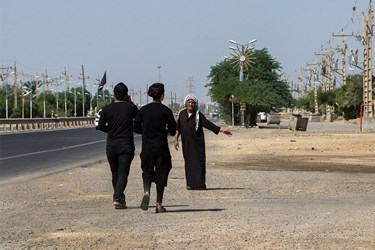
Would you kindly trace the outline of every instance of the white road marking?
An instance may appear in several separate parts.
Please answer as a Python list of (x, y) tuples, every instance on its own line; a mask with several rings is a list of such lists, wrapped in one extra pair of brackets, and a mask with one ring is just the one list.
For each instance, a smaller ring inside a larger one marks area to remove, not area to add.
[(98, 141), (91, 142), (83, 144), (82, 144), (66, 147), (59, 148), (55, 149), (41, 151), (24, 154), (12, 156), (1, 158), (0, 159), (1, 160), (5, 160), (17, 158), (33, 155), (39, 154), (52, 152), (69, 149), (85, 146), (97, 143), (104, 142), (107, 140), (100, 140)]

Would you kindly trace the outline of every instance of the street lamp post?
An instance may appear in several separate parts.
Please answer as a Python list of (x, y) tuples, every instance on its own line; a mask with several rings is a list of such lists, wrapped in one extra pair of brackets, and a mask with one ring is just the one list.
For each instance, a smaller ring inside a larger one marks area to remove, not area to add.
[(30, 82), (30, 90), (29, 88), (30, 94), (29, 92), (30, 96), (30, 118), (34, 117), (32, 116), (33, 108), (33, 102), (32, 104), (33, 100), (33, 79), (31, 79)]
[(161, 66), (157, 66), (158, 70), (158, 81), (160, 84), (161, 80)]
[[(43, 92), (43, 117), (46, 118), (46, 112), (45, 97), (45, 83), (44, 76), (42, 81), (43, 85), (43, 90), (42, 88)], [(36, 88), (38, 85), (38, 80), (39, 76), (37, 72), (35, 76), (36, 84)], [(48, 81), (48, 79), (45, 80)]]
[(51, 89), (51, 91), (55, 92), (56, 98), (56, 115), (58, 118), (58, 111), (59, 107), (58, 102), (58, 95), (59, 91), (56, 89), (57, 90)]
[(64, 94), (64, 109), (65, 117), (67, 117), (67, 89), (65, 89)]
[(231, 95), (230, 98), (232, 109), (232, 118), (231, 116), (232, 122), (232, 126), (234, 126), (234, 95)]
[(64, 114), (66, 118), (67, 116), (67, 84), (68, 84), (66, 80), (64, 79), (59, 82), (62, 82), (64, 81), (65, 82), (64, 97)]
[[(44, 82), (43, 85), (43, 118), (46, 118), (46, 95), (45, 91), (46, 92), (45, 88), (46, 82)], [(48, 81), (47, 78), (46, 81)]]
[[(233, 58), (232, 59), (232, 63), (237, 67), (239, 67), (239, 80), (242, 81), (244, 80), (244, 69), (248, 70), (251, 66), (252, 63), (254, 63), (254, 46), (250, 46), (253, 44), (258, 40), (254, 39), (245, 44), (240, 44), (233, 40), (229, 40), (229, 42), (236, 45), (236, 47), (229, 47), (234, 53), (235, 54), (231, 54)], [(240, 103), (241, 118), (240, 123), (243, 128), (245, 126), (245, 122), (244, 115), (245, 117), (246, 104), (244, 103)]]
[(76, 87), (74, 87), (74, 117), (78, 116), (77, 115), (76, 108), (76, 98), (77, 100), (76, 93)]
[(6, 108), (6, 117), (4, 118), (8, 119), (8, 85), (6, 81), (5, 83), (5, 88), (6, 98), (5, 102), (6, 106), (5, 104)]
[(58, 118), (59, 116), (59, 109), (58, 111), (59, 107), (59, 101), (58, 103), (59, 92), (60, 91), (56, 90), (56, 113)]
[(84, 89), (84, 85), (82, 82), (82, 110), (83, 112), (82, 117), (86, 116), (85, 115), (85, 95), (84, 91), (85, 93)]

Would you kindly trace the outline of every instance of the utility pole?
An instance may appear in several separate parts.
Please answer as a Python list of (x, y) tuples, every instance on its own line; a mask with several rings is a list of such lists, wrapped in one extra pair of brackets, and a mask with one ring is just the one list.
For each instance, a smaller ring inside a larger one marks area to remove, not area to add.
[[(334, 87), (333, 68), (333, 51), (331, 45), (330, 45), (328, 53), (328, 57), (329, 61), (328, 60), (329, 65), (328, 86), (327, 85), (329, 94), (330, 93), (333, 93)], [(334, 112), (334, 106), (332, 106), (329, 104), (328, 103), (326, 107), (327, 109), (327, 120), (331, 122), (334, 120), (334, 116), (333, 118)]]
[(86, 89), (85, 80), (88, 79), (89, 79), (89, 77), (85, 77), (84, 72), (84, 67), (82, 64), (82, 73), (79, 74), (83, 77), (79, 77), (77, 78), (82, 80), (82, 109), (83, 113), (82, 115), (84, 118), (85, 114), (85, 87)]
[(61, 73), (64, 75), (65, 86), (64, 97), (64, 105), (65, 117), (67, 117), (67, 93), (69, 90), (69, 74), (68, 76), (65, 66), (64, 68), (64, 72)]
[(21, 96), (22, 100), (22, 119), (24, 119), (24, 110), (25, 106), (24, 108), (25, 103), (24, 92), (23, 85), (24, 87), (24, 74), (22, 71), (21, 77), (22, 75), (21, 84), (21, 92), (22, 98)]
[(299, 98), (305, 95), (304, 91), (303, 74), (303, 70), (301, 67), (300, 71), (300, 75), (299, 78), (300, 82), (299, 87), (298, 98)]
[[(149, 102), (148, 97), (148, 84), (146, 84), (146, 93), (145, 91), (146, 95), (146, 104), (150, 103)], [(159, 65), (159, 67), (160, 67), (160, 66)]]
[(2, 85), (4, 89), (6, 83), (5, 82), (4, 70), (7, 70), (11, 68), (12, 67), (4, 67), (3, 64), (1, 68), (2, 72), (1, 75)]
[(317, 76), (318, 78), (317, 71), (317, 65), (315, 65), (314, 68), (314, 74), (313, 72), (314, 78), (314, 102), (315, 114), (318, 114), (319, 113), (319, 109), (317, 95), (317, 80), (318, 82)]
[(46, 71), (45, 77), (46, 81), (45, 80), (46, 86), (45, 91), (48, 92), (49, 90), (49, 81), (48, 77), (47, 68)]
[[(341, 37), (341, 44), (342, 68), (342, 82), (344, 86), (346, 83), (346, 52), (347, 46), (345, 42), (345, 37), (356, 37), (353, 33), (349, 35), (345, 35), (345, 34), (342, 29), (342, 31), (340, 35), (337, 35), (333, 34), (333, 37)], [(354, 66), (356, 66), (355, 64)]]
[(139, 89), (139, 98), (140, 100), (139, 107), (142, 107), (142, 89)]
[(11, 69), (11, 67), (8, 67), (4, 68), (4, 66), (1, 67), (2, 71), (1, 78), (3, 82), (3, 87), (5, 87), (6, 97), (5, 104), (6, 108), (4, 109), (6, 109), (6, 113), (5, 117), (7, 120), (9, 116), (8, 109), (8, 85), (5, 81), (4, 70), (5, 69)]
[[(329, 91), (330, 87), (329, 88), (330, 80), (329, 69), (332, 66), (328, 65), (329, 61), (329, 54), (327, 50), (323, 50), (323, 47), (321, 53), (315, 53), (316, 55), (320, 55), (321, 57), (321, 67), (322, 73), (321, 71), (322, 79), (322, 91), (325, 92)], [(327, 120), (331, 121), (331, 110), (329, 106), (330, 105), (326, 105), (325, 111), (326, 119)]]
[(46, 97), (45, 99), (46, 95), (46, 85), (48, 82), (48, 80), (47, 76), (46, 76), (42, 74), (43, 88), (43, 118), (46, 118)]
[(345, 35), (343, 31), (341, 33), (342, 43), (341, 46), (342, 64), (342, 79), (343, 85), (346, 85), (346, 52)]
[(194, 81), (193, 77), (188, 77), (187, 84), (188, 93), (195, 93), (195, 84), (194, 86), (195, 81)]
[(311, 86), (312, 73), (312, 69), (309, 67), (308, 69), (308, 73), (306, 78), (308, 82), (308, 84), (306, 86), (306, 91), (308, 94), (311, 90), (312, 89)]
[(363, 73), (363, 97), (364, 111), (363, 113), (364, 117), (372, 118), (374, 115), (374, 107), (369, 105), (374, 104), (372, 93), (372, 36), (373, 32), (372, 19), (372, 13), (371, 0), (368, 7), (367, 20), (365, 14), (363, 17), (363, 35), (362, 39), (363, 47), (363, 68), (364, 66)]
[(131, 99), (134, 104), (135, 102), (135, 95), (139, 94), (132, 89), (131, 88), (128, 92), (130, 93)]
[(16, 62), (14, 62), (14, 84), (13, 88), (14, 94), (14, 107), (16, 110), (17, 106), (17, 101), (18, 103), (17, 98), (18, 100), (17, 95), (17, 77), (16, 66)]
[(317, 65), (318, 67), (319, 63), (314, 63), (312, 64), (308, 64), (309, 68), (310, 66), (314, 66), (313, 73), (313, 81), (314, 97), (314, 114), (318, 114), (319, 113), (319, 109), (317, 97), (317, 86), (318, 80), (317, 69)]
[[(97, 108), (99, 103), (99, 88), (95, 90), (96, 94), (96, 106), (95, 111), (98, 112)], [(100, 84), (101, 79), (99, 75), (95, 80), (97, 81), (97, 85), (96, 83), (95, 85), (99, 86)], [(103, 96), (104, 98), (104, 94), (103, 92)]]

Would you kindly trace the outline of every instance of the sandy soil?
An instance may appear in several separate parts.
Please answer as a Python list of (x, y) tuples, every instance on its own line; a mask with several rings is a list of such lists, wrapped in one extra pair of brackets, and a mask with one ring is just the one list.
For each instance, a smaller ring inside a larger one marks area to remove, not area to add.
[[(142, 195), (140, 163), (138, 156), (134, 159), (126, 191), (128, 210), (115, 210), (111, 203), (112, 194), (109, 168), (106, 162), (26, 179), (0, 184), (0, 249), (375, 249), (375, 134), (364, 134), (348, 131), (315, 131), (297, 132), (284, 129), (234, 129), (234, 136), (229, 138), (222, 134), (217, 136), (210, 132), (206, 131), (207, 167), (207, 191), (189, 191), (185, 189), (182, 153), (171, 149), (174, 164), (170, 176), (164, 202), (168, 212), (164, 214), (156, 214), (154, 205), (146, 212), (139, 208)], [(151, 200), (155, 200), (155, 189), (153, 185)]]

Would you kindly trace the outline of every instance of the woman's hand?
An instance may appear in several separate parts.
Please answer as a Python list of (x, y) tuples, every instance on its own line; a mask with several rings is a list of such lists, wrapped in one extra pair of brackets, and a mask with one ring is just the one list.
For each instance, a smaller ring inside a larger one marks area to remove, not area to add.
[(174, 146), (177, 151), (178, 151), (179, 147), (179, 144), (178, 139), (175, 139), (174, 142)]
[(227, 135), (228, 136), (232, 136), (232, 133), (230, 131), (223, 128), (220, 128), (220, 132), (221, 132)]

